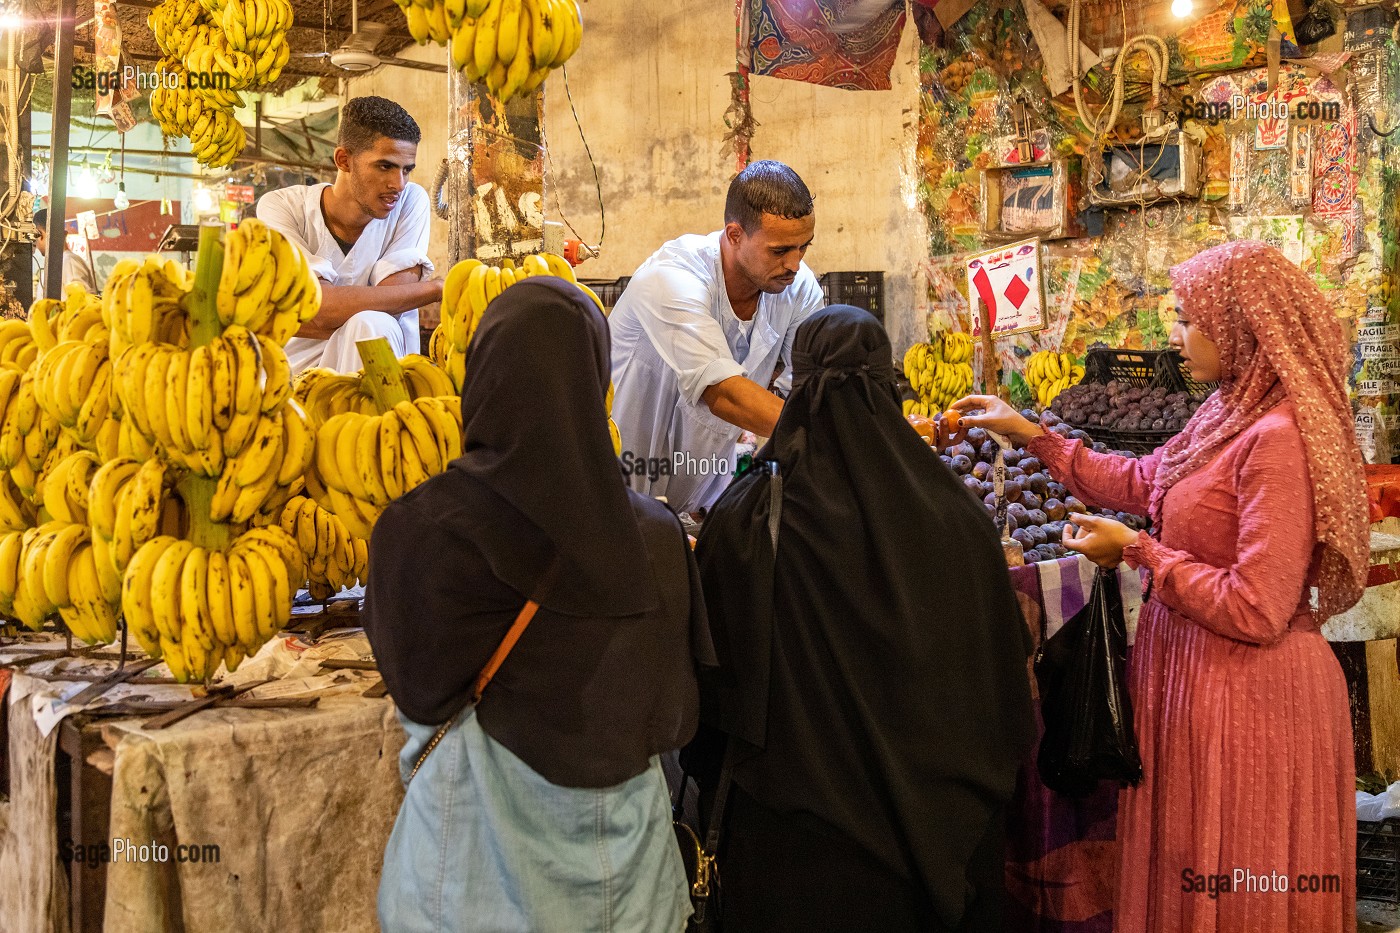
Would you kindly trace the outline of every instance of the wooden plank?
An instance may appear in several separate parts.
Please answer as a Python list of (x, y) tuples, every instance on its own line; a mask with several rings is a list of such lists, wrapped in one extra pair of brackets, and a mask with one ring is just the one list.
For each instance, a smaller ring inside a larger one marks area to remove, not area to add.
[[(99, 729), (93, 727), (81, 717), (67, 717), (60, 726), (59, 746), (69, 757), (70, 824), (67, 836), (74, 846), (91, 847), (86, 851), (96, 851), (105, 844), (110, 844), (109, 830), (112, 781), (110, 776), (87, 764), (89, 758), (94, 752), (105, 748)], [(94, 863), (70, 863), (70, 897), (71, 929), (76, 933), (102, 933), (104, 912), (106, 876), (106, 864), (100, 860)]]
[(73, 697), (66, 701), (69, 705), (80, 706), (103, 695), (113, 687), (133, 679), (143, 672), (161, 663), (160, 659), (148, 658), (120, 668), (96, 681)]
[(1400, 778), (1400, 667), (1397, 663), (1397, 638), (1365, 642), (1368, 692), (1367, 701), (1369, 708), (1371, 756), (1374, 770), (1384, 773), (1390, 781)]

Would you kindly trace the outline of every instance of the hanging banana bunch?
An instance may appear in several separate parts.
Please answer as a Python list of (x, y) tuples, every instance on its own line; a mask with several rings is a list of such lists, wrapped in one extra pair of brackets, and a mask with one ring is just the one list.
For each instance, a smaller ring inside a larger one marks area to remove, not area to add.
[(452, 65), (473, 82), (484, 81), (489, 92), (502, 103), (518, 95), (529, 95), (541, 85), (551, 70), (562, 66), (579, 48), (583, 30), (581, 9), (575, 0), (395, 0), (405, 14), (409, 31), (419, 44), (434, 43), (448, 46)]
[(919, 396), (919, 401), (906, 401), (904, 405), (905, 414), (918, 414), (930, 417), (941, 412), (973, 389), (972, 342), (968, 335), (960, 333), (947, 333), (931, 342), (912, 345), (903, 357), (903, 368), (910, 385)]

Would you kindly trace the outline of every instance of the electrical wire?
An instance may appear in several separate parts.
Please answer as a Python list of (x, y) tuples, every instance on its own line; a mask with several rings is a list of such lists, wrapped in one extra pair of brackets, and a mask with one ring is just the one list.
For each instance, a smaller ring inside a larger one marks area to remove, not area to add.
[[(606, 219), (599, 172), (583, 129), (576, 107), (572, 98), (568, 77), (567, 64), (560, 67), (563, 74), (565, 92), (588, 159), (594, 175), (600, 218), (600, 232), (597, 246), (594, 249), (595, 255), (601, 253), (606, 231)], [(569, 224), (570, 230), (578, 235)], [(563, 213), (561, 206), (561, 218)]]

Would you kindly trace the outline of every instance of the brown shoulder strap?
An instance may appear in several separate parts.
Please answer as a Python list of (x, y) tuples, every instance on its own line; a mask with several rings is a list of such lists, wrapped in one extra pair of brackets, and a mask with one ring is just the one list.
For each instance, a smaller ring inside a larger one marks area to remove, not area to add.
[[(476, 679), (468, 708), (475, 706), (480, 700), (485, 689), (513, 649), (539, 608), (539, 603), (529, 599), (522, 608), (503, 639)], [(451, 717), (438, 728), (420, 755), (409, 775), (408, 780), (412, 780), (430, 754), (446, 735), (461, 714), (460, 712)]]
[(539, 606), (537, 602), (530, 600), (523, 606), (512, 625), (493, 654), (479, 674), (474, 684), (472, 694), (472, 704), (478, 703), (488, 685), (511, 652), (533, 618)]

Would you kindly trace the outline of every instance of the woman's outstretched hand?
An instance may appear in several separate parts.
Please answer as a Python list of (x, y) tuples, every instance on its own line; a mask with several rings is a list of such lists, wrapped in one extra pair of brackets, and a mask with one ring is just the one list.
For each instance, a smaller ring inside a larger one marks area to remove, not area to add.
[[(1003, 400), (995, 396), (971, 395), (958, 400), (950, 407), (962, 415), (958, 424), (959, 431), (954, 441), (960, 441), (968, 428), (977, 427), (1005, 436), (1017, 447), (1023, 447), (1031, 438), (1045, 433), (1041, 427), (1028, 420)], [(969, 416), (967, 412), (979, 410), (983, 413)]]
[(1117, 567), (1123, 561), (1123, 551), (1137, 539), (1138, 533), (1122, 523), (1107, 517), (1089, 514), (1075, 514), (1063, 529), (1062, 540), (1065, 547), (1079, 552), (1095, 564), (1110, 569)]

